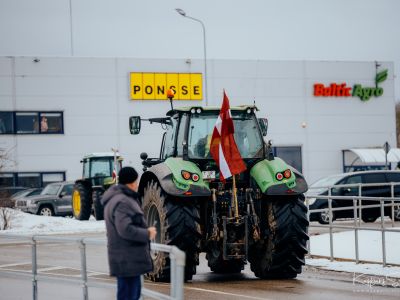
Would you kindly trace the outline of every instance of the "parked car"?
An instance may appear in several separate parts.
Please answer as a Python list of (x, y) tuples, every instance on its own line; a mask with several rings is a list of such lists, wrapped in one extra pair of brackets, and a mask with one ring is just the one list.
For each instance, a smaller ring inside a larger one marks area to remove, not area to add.
[(12, 196), (19, 192), (24, 191), (28, 189), (27, 187), (19, 187), (10, 186), (6, 187), (0, 187), (0, 207), (14, 207), (14, 202), (11, 200)]
[[(331, 196), (359, 196), (359, 190), (357, 184), (366, 184), (381, 183), (387, 185), (377, 186), (365, 186), (361, 188), (361, 195), (368, 197), (391, 197), (391, 188), (390, 183), (400, 183), (400, 171), (378, 170), (376, 171), (364, 171), (339, 174), (323, 178), (311, 185), (307, 196), (309, 199), (309, 210), (316, 209), (328, 208), (328, 199), (322, 199), (317, 197), (320, 195), (328, 195), (328, 187), (336, 185), (354, 184), (354, 186), (342, 187), (335, 187), (331, 188)], [(353, 201), (332, 199), (332, 207), (349, 207), (349, 210), (337, 211), (333, 211), (333, 220), (341, 218), (354, 218), (353, 205)], [(364, 222), (374, 222), (381, 214), (380, 207), (368, 208), (362, 209), (361, 217)], [(329, 224), (329, 213), (327, 209), (326, 211), (310, 214), (310, 221), (317, 221), (322, 224)], [(395, 220), (400, 221), (400, 212), (399, 207), (400, 203), (397, 201), (395, 212)], [(379, 201), (364, 200), (361, 205), (373, 205), (380, 204)], [(395, 197), (400, 197), (400, 185), (395, 185), (393, 191)], [(391, 207), (385, 207), (384, 211), (386, 216), (392, 216)]]
[(18, 199), (22, 199), (22, 198), (34, 196), (38, 195), (42, 192), (43, 188), (29, 188), (31, 189), (26, 189), (18, 192), (11, 196), (11, 198), (14, 202)]
[(59, 216), (72, 215), (72, 198), (73, 182), (58, 182), (47, 185), (39, 195), (20, 199), (17, 199), (16, 202), (15, 207), (20, 210), (26, 212), (39, 215), (50, 216)]

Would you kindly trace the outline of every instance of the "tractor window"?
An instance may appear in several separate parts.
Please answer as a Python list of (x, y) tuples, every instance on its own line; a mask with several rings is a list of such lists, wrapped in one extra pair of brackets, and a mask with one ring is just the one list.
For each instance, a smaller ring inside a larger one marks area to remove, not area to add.
[(180, 122), (177, 140), (177, 156), (183, 157), (183, 142), (185, 138), (185, 130), (187, 118), (187, 116), (186, 114), (181, 116)]
[[(242, 157), (247, 158), (262, 157), (263, 153), (263, 140), (258, 128), (258, 124), (254, 115), (240, 113), (235, 115), (232, 111), (235, 131), (234, 138)], [(213, 130), (217, 119), (217, 115), (192, 115), (190, 124), (188, 137), (189, 157), (194, 158), (211, 158), (210, 146)]]
[(91, 160), (91, 165), (90, 176), (91, 178), (96, 177), (106, 177), (111, 176), (113, 165), (113, 160), (109, 158), (97, 158)]
[(163, 157), (161, 158), (165, 159), (174, 155), (175, 149), (175, 139), (176, 133), (175, 135), (177, 124), (177, 118), (172, 118), (171, 120), (171, 124), (169, 125), (165, 125), (167, 126), (166, 131), (164, 147), (163, 152)]

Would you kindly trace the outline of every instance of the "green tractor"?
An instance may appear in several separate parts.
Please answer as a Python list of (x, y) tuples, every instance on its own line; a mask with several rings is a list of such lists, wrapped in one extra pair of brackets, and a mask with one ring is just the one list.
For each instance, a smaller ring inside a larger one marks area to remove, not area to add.
[[(176, 246), (186, 252), (185, 280), (191, 280), (199, 263), (199, 252), (205, 252), (208, 265), (214, 273), (240, 273), (247, 261), (256, 276), (260, 278), (295, 278), (301, 271), (307, 249), (308, 231), (307, 211), (303, 195), (308, 189), (307, 184), (302, 174), (271, 153), (271, 145), (264, 142), (268, 124), (266, 119), (256, 119), (256, 106), (240, 106), (230, 108), (235, 130), (235, 141), (248, 170), (236, 176), (234, 185), (232, 176), (225, 181), (220, 180), (219, 170), (210, 153), (211, 136), (220, 111), (219, 107), (194, 107), (173, 109), (168, 112), (166, 117), (145, 119), (151, 123), (159, 123), (165, 131), (162, 139), (160, 156), (156, 158), (149, 158), (145, 152), (141, 154), (144, 173), (140, 178), (139, 192), (143, 197), (144, 214), (149, 226), (153, 225), (157, 227), (156, 242)], [(155, 281), (170, 281), (170, 260), (164, 253), (155, 253), (154, 258), (154, 271), (148, 276)], [(130, 134), (140, 134), (141, 120), (139, 116), (130, 117)]]
[(117, 177), (117, 171), (121, 168), (122, 158), (115, 152), (105, 153), (94, 153), (86, 155), (81, 162), (83, 165), (83, 174), (81, 179), (75, 181), (72, 197), (72, 208), (74, 217), (79, 220), (88, 220), (92, 213), (97, 220), (104, 220), (103, 207), (100, 201), (102, 193), (112, 185), (116, 183)]

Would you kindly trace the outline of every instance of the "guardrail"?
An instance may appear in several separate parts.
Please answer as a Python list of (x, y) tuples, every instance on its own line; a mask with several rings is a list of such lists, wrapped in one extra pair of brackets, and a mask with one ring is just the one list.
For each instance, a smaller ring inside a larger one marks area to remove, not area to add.
[[(89, 282), (87, 274), (86, 245), (95, 245), (106, 246), (106, 241), (92, 238), (77, 238), (55, 237), (36, 235), (31, 236), (21, 235), (1, 235), (1, 238), (7, 238), (27, 241), (31, 243), (32, 274), (25, 274), (20, 272), (0, 270), (0, 275), (17, 278), (26, 277), (32, 278), (32, 300), (38, 300), (38, 281), (53, 281), (71, 284), (82, 284), (82, 295), (84, 300), (89, 300), (88, 286), (101, 288), (108, 287), (115, 287), (115, 284), (99, 282)], [(81, 280), (62, 278), (38, 274), (37, 259), (37, 242), (70, 243), (76, 243), (80, 249)], [(177, 300), (184, 300), (183, 292), (185, 260), (185, 253), (176, 247), (161, 244), (151, 243), (151, 250), (169, 253), (171, 265), (171, 287), (169, 296), (143, 287), (143, 275), (142, 278), (142, 296), (148, 296), (154, 299)]]
[[(360, 230), (371, 231), (377, 231), (381, 232), (382, 265), (385, 267), (387, 265), (386, 252), (386, 232), (393, 232), (400, 233), (400, 229), (391, 228), (387, 228), (384, 221), (385, 213), (385, 207), (391, 207), (392, 228), (395, 226), (395, 211), (400, 207), (400, 197), (395, 197), (394, 186), (400, 186), (400, 183), (380, 184), (376, 184), (352, 184), (334, 185), (322, 187), (318, 187), (318, 189), (325, 189), (328, 191), (327, 195), (312, 195), (309, 191), (306, 197), (306, 203), (308, 211), (307, 216), (310, 222), (310, 213), (329, 212), (329, 224), (326, 225), (310, 223), (309, 227), (329, 228), (329, 235), (330, 259), (332, 262), (335, 258), (333, 248), (333, 229), (345, 229), (354, 230), (355, 250), (355, 257), (354, 261), (358, 264), (362, 261), (359, 258), (359, 238), (358, 234)], [(362, 212), (363, 209), (369, 209), (371, 208), (380, 208), (380, 228), (374, 228), (361, 226)], [(391, 197), (372, 197), (362, 196), (362, 189), (366, 187), (380, 187), (382, 186), (390, 186)], [(333, 224), (333, 212), (338, 211), (343, 211), (346, 210), (353, 210), (353, 225), (343, 225)], [(358, 196), (338, 196), (332, 195), (332, 190), (340, 188), (350, 188), (353, 187), (358, 187)], [(320, 209), (310, 209), (310, 199), (314, 198), (321, 199), (327, 199), (329, 207)], [(335, 200), (348, 201), (353, 201), (353, 204), (346, 207), (333, 207), (332, 202)], [(363, 205), (363, 202), (367, 202), (369, 201), (379, 202), (379, 204)], [(308, 253), (312, 256), (310, 246), (310, 242), (308, 242)]]

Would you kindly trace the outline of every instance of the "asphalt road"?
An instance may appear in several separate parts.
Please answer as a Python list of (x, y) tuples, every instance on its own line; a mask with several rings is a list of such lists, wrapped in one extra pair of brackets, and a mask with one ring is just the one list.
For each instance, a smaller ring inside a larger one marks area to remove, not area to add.
[[(400, 299), (400, 280), (345, 273), (324, 271), (309, 267), (305, 267), (303, 273), (294, 280), (261, 280), (255, 277), (247, 265), (244, 271), (237, 275), (220, 275), (212, 273), (208, 268), (204, 255), (201, 255), (200, 264), (192, 282), (186, 283), (184, 289), (185, 299), (227, 299), (231, 300), (238, 299), (352, 299)], [(52, 243), (41, 243), (38, 247), (38, 262), (39, 274), (60, 277), (66, 279), (80, 279), (80, 257), (78, 245), (74, 244), (63, 245)], [(88, 268), (88, 275), (90, 282), (99, 283), (108, 283), (112, 286), (105, 288), (89, 287), (89, 299), (115, 299), (115, 281), (107, 275), (108, 270), (105, 247), (101, 246), (89, 246), (87, 250)], [(0, 237), (0, 270), (12, 270), (29, 275), (31, 266), (30, 262), (31, 248), (30, 244), (10, 241), (4, 244), (4, 239)], [(66, 300), (82, 299), (82, 285), (39, 281), (39, 300), (45, 300), (49, 299)], [(8, 300), (25, 299), (32, 299), (32, 283), (29, 277), (23, 279), (7, 278), (0, 276), (0, 299)], [(145, 287), (165, 293), (169, 293), (169, 284), (146, 282)], [(104, 238), (104, 234), (100, 235), (96, 234), (91, 236)]]

